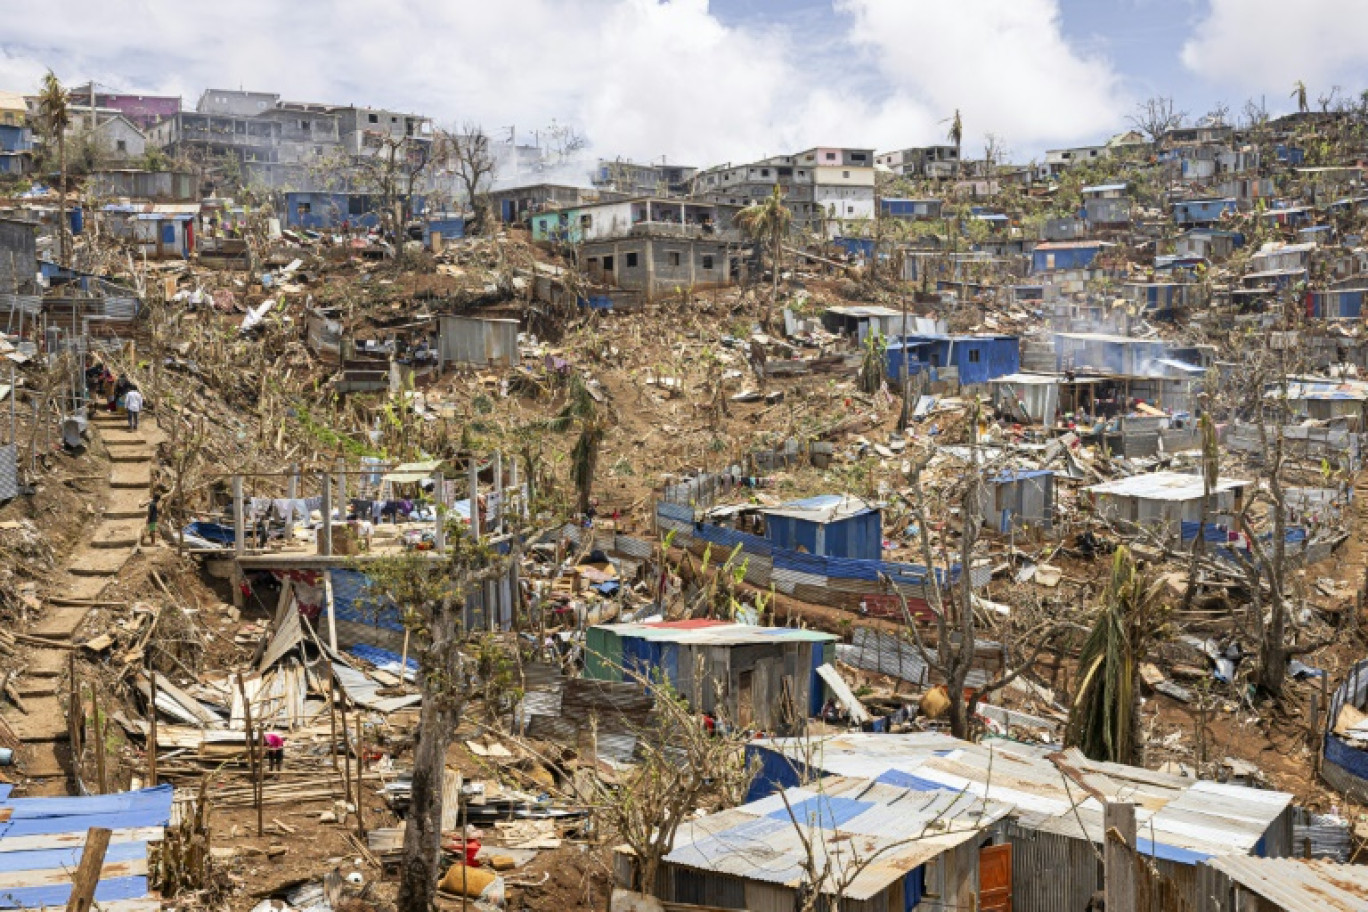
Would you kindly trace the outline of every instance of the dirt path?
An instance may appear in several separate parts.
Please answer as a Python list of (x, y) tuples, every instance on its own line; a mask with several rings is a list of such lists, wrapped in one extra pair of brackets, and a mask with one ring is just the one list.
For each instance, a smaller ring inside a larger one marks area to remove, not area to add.
[(104, 508), (83, 542), (73, 549), (63, 570), (53, 582), (44, 617), (27, 632), (60, 645), (32, 648), (27, 666), (14, 684), (28, 712), (7, 713), (6, 719), (23, 744), (20, 763), (31, 783), (29, 795), (57, 795), (70, 793), (72, 756), (67, 709), (70, 686), (69, 670), (76, 633), (137, 548), (145, 520), (153, 466), (153, 442), (157, 436), (153, 425), (131, 432), (123, 415), (99, 413), (91, 421), (91, 431), (110, 453), (109, 479), (102, 489)]

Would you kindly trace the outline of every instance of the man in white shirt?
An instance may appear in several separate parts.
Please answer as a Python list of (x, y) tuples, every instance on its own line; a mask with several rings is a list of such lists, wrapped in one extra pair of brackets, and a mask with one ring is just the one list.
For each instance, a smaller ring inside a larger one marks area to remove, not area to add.
[(143, 398), (141, 392), (135, 387), (125, 394), (125, 406), (127, 413), (129, 429), (136, 430), (138, 427), (139, 415), (143, 405)]

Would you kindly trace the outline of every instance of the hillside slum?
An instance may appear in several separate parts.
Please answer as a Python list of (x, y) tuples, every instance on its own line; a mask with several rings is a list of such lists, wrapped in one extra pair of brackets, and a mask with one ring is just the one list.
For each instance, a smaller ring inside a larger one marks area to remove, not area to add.
[[(1055, 155), (1035, 169), (837, 148), (705, 171), (643, 194), (614, 184), (563, 196), (532, 182), (427, 210), (393, 199), (320, 204), (321, 194), (195, 184), (179, 202), (127, 171), (7, 188), (0, 217), (0, 613), (0, 800), (5, 909), (84, 897), (119, 908), (360, 909), (425, 902), (532, 909), (1080, 909), (1120, 889), (1144, 909), (1299, 908), (1289, 882), (1327, 897), (1327, 908), (1362, 908), (1368, 888), (1355, 862), (1368, 838), (1368, 694), (1361, 450), (1368, 419), (1364, 164), (1368, 119), (1348, 110), (1122, 136), (1096, 156)], [(796, 174), (811, 154), (868, 180), (869, 212), (828, 221)]]

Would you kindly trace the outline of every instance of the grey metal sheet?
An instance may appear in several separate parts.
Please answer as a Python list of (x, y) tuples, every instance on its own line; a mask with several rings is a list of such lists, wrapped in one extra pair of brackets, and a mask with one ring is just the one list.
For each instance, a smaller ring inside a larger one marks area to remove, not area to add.
[(1257, 894), (1286, 912), (1361, 912), (1368, 907), (1368, 869), (1355, 865), (1343, 865), (1325, 861), (1307, 861), (1291, 858), (1277, 859), (1237, 856), (1210, 858), (1205, 864), (1222, 873), (1241, 888)]
[(0, 448), (0, 502), (8, 501), (18, 496), (19, 491), (17, 465), (17, 445), (12, 443)]

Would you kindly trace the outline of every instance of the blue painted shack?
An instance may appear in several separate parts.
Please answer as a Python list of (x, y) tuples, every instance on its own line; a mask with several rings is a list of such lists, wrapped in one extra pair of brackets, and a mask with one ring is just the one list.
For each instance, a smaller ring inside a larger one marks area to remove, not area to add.
[(1302, 148), (1280, 144), (1275, 146), (1274, 150), (1277, 161), (1281, 163), (1293, 166), (1302, 166), (1305, 162), (1305, 150)]
[(882, 557), (882, 536), (881, 513), (862, 499), (849, 495), (823, 495), (788, 503), (776, 508), (762, 510), (766, 523), (766, 538), (776, 547), (827, 557), (878, 560)]
[(737, 727), (768, 731), (801, 730), (806, 716), (819, 714), (826, 690), (815, 669), (834, 659), (834, 635), (806, 629), (761, 626), (711, 619), (691, 620), (593, 626), (586, 631), (584, 675), (586, 679), (628, 683), (657, 681), (667, 683), (697, 711), (718, 715)]
[(1335, 320), (1342, 319), (1359, 319), (1363, 313), (1364, 296), (1368, 293), (1364, 288), (1356, 289), (1324, 290), (1308, 292), (1305, 297), (1306, 314), (1308, 318)]
[(1095, 258), (1105, 246), (1104, 242), (1093, 240), (1048, 242), (1037, 244), (1032, 252), (1032, 273), (1037, 274), (1056, 271), (1082, 270), (1091, 268)]
[[(384, 203), (382, 196), (357, 192), (315, 192), (289, 191), (284, 194), (284, 221), (287, 229), (338, 230), (346, 223), (351, 228), (374, 228), (380, 223), (379, 212)], [(401, 200), (409, 216), (421, 215), (424, 209), (422, 196)]]
[(1220, 222), (1223, 217), (1235, 214), (1238, 210), (1238, 202), (1232, 198), (1217, 198), (1213, 199), (1198, 199), (1178, 201), (1172, 204), (1173, 218), (1177, 225), (1213, 225)]
[(440, 235), (443, 242), (464, 237), (465, 223), (464, 217), (461, 213), (441, 212), (434, 212), (426, 215), (423, 219), (423, 243), (425, 248), (432, 249), (432, 238), (434, 234)]
[(1001, 376), (1017, 373), (1020, 369), (1020, 345), (1018, 337), (1003, 335), (910, 335), (901, 340), (892, 340), (887, 349), (888, 377), (901, 377), (904, 349), (907, 353), (909, 376), (929, 368), (956, 368), (960, 384), (983, 384)]
[(21, 174), (29, 170), (31, 163), (31, 153), (34, 147), (31, 134), (25, 126), (12, 124), (0, 124), (0, 173), (13, 174)]
[(909, 220), (932, 220), (941, 218), (942, 208), (942, 200), (936, 199), (881, 198), (880, 207), (883, 214), (888, 217)]

